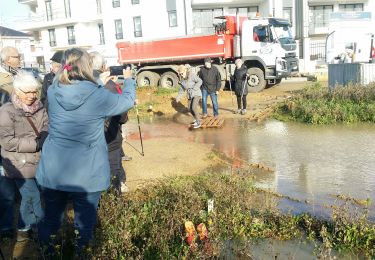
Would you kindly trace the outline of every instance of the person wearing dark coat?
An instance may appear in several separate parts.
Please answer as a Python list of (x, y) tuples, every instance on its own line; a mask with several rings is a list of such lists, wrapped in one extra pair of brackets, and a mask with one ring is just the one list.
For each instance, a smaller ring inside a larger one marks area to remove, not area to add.
[(199, 71), (198, 75), (202, 80), (202, 110), (203, 118), (207, 117), (207, 99), (209, 95), (211, 98), (213, 109), (213, 114), (216, 118), (219, 114), (218, 107), (218, 103), (217, 96), (221, 86), (221, 78), (220, 74), (218, 70), (215, 66), (212, 66), (212, 61), (209, 57), (204, 60), (205, 65)]
[(50, 85), (52, 85), (55, 74), (60, 70), (61, 66), (62, 59), (64, 52), (65, 51), (57, 51), (51, 58), (51, 71), (45, 75), (42, 85), (41, 96), (40, 100), (46, 109), (48, 109), (47, 95), (47, 91)]
[[(104, 126), (104, 131), (105, 137), (108, 147), (110, 168), (111, 174), (111, 189), (117, 194), (128, 192), (128, 188), (126, 184), (126, 174), (124, 169), (122, 165), (122, 156), (123, 152), (122, 145), (123, 141), (122, 134), (122, 125), (128, 121), (128, 113), (126, 112), (121, 114), (106, 118)], [(111, 80), (104, 84), (104, 79), (108, 74), (104, 71), (106, 71), (106, 63), (104, 57), (100, 53), (96, 52), (91, 52), (90, 55), (92, 62), (93, 70), (94, 68), (93, 74), (99, 85), (104, 85), (104, 87), (113, 93), (122, 94), (122, 89), (118, 84)]]
[(240, 114), (241, 113), (242, 115), (246, 114), (247, 104), (247, 96), (248, 92), (247, 83), (247, 68), (243, 63), (242, 59), (237, 59), (235, 62), (236, 68), (234, 72), (234, 78), (233, 76), (234, 84), (234, 89), (237, 100), (238, 109), (236, 113)]

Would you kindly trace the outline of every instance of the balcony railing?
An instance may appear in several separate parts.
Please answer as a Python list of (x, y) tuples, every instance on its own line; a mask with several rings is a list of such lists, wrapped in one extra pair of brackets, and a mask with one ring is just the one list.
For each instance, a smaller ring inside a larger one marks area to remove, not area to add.
[(27, 4), (31, 5), (36, 6), (38, 5), (37, 0), (19, 0), (17, 1), (21, 4)]

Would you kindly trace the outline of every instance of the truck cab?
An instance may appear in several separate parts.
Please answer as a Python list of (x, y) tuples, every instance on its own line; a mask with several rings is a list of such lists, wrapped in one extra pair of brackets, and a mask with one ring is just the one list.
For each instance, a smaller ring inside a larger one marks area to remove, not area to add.
[(240, 29), (240, 34), (236, 35), (234, 40), (235, 51), (234, 49), (235, 56), (242, 58), (248, 68), (249, 79), (248, 83), (249, 91), (254, 92), (258, 92), (268, 85), (278, 84), (282, 78), (289, 76), (293, 72), (298, 71), (298, 59), (296, 53), (296, 43), (292, 35), (290, 28), (290, 24), (286, 19), (268, 18), (252, 19), (244, 20)]

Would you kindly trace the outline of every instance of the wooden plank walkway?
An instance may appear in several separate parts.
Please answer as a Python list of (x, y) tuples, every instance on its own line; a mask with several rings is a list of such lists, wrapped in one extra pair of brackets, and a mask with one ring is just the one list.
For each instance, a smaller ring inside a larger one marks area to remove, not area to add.
[[(219, 128), (223, 127), (224, 123), (224, 119), (220, 118), (211, 117), (207, 117), (207, 118), (201, 120), (201, 128), (205, 129), (206, 128)], [(190, 125), (190, 129), (193, 129), (192, 125), (191, 127)]]

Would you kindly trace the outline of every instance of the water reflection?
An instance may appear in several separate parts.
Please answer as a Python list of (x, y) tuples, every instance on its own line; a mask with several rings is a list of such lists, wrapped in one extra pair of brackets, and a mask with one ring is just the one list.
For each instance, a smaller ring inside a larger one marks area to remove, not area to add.
[[(309, 126), (300, 124), (284, 123), (277, 121), (270, 121), (263, 124), (258, 124), (243, 120), (227, 119), (222, 129), (208, 129), (189, 132), (185, 124), (166, 120), (157, 120), (151, 124), (145, 123), (144, 128), (145, 136), (166, 136), (181, 137), (194, 142), (212, 144), (218, 150), (233, 158), (238, 158), (253, 163), (261, 163), (276, 170), (274, 174), (263, 174), (256, 177), (259, 187), (267, 188), (302, 201), (309, 201), (313, 205), (307, 206), (307, 210), (321, 215), (322, 205), (334, 203), (336, 199), (330, 195), (339, 194), (360, 199), (370, 198), (374, 203), (375, 197), (375, 125), (363, 125), (349, 126), (345, 125), (331, 126)], [(371, 216), (375, 216), (374, 205), (371, 210)], [(291, 202), (289, 206), (293, 207), (296, 202)]]

